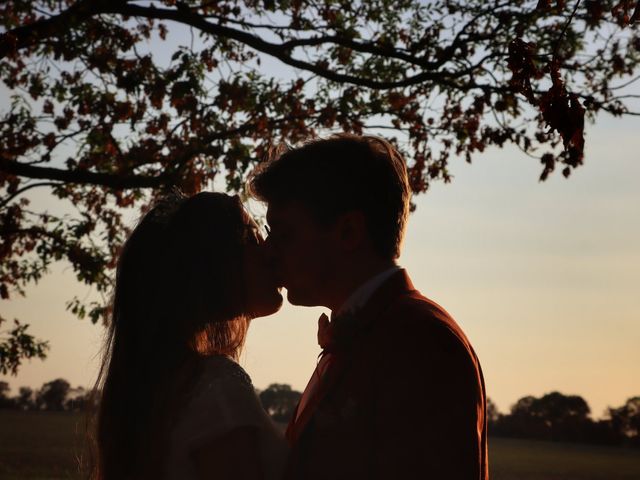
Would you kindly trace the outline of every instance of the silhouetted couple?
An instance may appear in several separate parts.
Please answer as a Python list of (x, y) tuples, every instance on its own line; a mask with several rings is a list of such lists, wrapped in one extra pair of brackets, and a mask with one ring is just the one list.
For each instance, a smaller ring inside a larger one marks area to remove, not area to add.
[[(416, 291), (406, 271), (396, 264), (409, 211), (410, 192), (405, 161), (389, 143), (379, 138), (342, 135), (310, 142), (261, 164), (251, 177), (248, 192), (268, 206), (267, 219), (270, 230), (266, 241), (238, 198), (216, 193), (201, 193), (189, 198), (168, 197), (158, 202), (141, 220), (123, 247), (118, 263), (111, 326), (101, 378), (102, 392), (97, 424), (97, 478), (109, 480), (138, 479), (250, 479), (343, 480), (412, 478), (476, 480), (488, 478), (484, 384), (478, 360), (462, 330), (442, 308)], [(278, 287), (285, 287), (291, 304), (327, 307), (332, 317), (320, 316), (318, 338), (323, 351), (284, 436), (262, 409), (250, 379), (237, 362), (251, 319), (276, 313), (283, 302)]]

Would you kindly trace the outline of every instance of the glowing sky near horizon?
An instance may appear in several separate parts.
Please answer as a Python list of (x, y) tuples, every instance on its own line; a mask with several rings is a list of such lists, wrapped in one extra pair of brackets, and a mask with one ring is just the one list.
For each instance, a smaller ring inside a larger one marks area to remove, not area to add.
[[(515, 149), (489, 149), (470, 165), (455, 160), (451, 169), (455, 177), (451, 184), (434, 184), (428, 194), (417, 197), (417, 211), (411, 216), (400, 264), (407, 269), (417, 288), (446, 308), (466, 331), (482, 362), (489, 395), (503, 412), (520, 397), (554, 391), (583, 395), (598, 418), (607, 406), (621, 405), (627, 398), (640, 394), (640, 181), (640, 118), (614, 119), (600, 117), (597, 124), (587, 126), (586, 163), (567, 180), (557, 173), (544, 183), (536, 181), (542, 166)], [(102, 328), (74, 318), (63, 306), (68, 298), (90, 294), (86, 287), (76, 283), (69, 267), (59, 263), (39, 285), (28, 289), (27, 297), (1, 302), (0, 311), (6, 319), (18, 318), (31, 324), (32, 334), (50, 340), (51, 349), (48, 360), (26, 362), (17, 377), (4, 376), (16, 394), (19, 386), (39, 387), (45, 382), (62, 376), (74, 385), (90, 386), (96, 376)], [(315, 342), (316, 319), (323, 309), (286, 306), (276, 315), (254, 321), (241, 362), (260, 389), (273, 382), (288, 383), (301, 391), (313, 369), (319, 349)]]
[[(400, 264), (407, 269), (417, 288), (447, 309), (466, 332), (481, 360), (489, 395), (504, 412), (520, 397), (531, 394), (538, 396), (554, 390), (584, 396), (598, 418), (607, 406), (617, 406), (640, 392), (640, 117), (616, 119), (601, 114), (595, 125), (587, 124), (585, 165), (575, 170), (567, 180), (558, 171), (542, 184), (537, 181), (543, 166), (513, 147), (484, 151), (470, 165), (454, 159), (449, 167), (455, 178), (451, 184), (434, 184), (429, 192), (416, 198), (417, 211), (411, 215)], [(36, 388), (57, 377), (67, 378), (73, 385), (91, 386), (96, 376), (103, 328), (77, 319), (65, 310), (65, 302), (75, 295), (84, 298), (92, 294), (86, 286), (77, 283), (68, 265), (58, 263), (38, 285), (28, 288), (26, 297), (0, 301), (0, 314), (9, 320), (15, 317), (31, 325), (32, 334), (50, 341), (49, 359), (24, 363), (17, 377), (0, 376), (11, 384), (13, 396), (23, 384)], [(316, 343), (317, 318), (324, 309), (286, 306), (279, 313), (253, 322), (241, 361), (259, 389), (273, 382), (286, 383), (301, 391), (313, 370), (319, 349)], [(273, 59), (261, 57), (264, 72), (282, 77), (292, 73)], [(172, 24), (169, 38), (187, 45), (194, 40), (188, 30)], [(149, 45), (156, 61), (167, 62), (173, 49)], [(6, 90), (0, 84), (0, 106), (7, 103)], [(48, 197), (40, 195), (36, 201), (41, 207)]]

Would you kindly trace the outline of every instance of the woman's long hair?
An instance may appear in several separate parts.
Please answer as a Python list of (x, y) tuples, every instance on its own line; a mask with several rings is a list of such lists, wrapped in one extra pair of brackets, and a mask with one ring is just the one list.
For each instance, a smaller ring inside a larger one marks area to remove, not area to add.
[(243, 315), (242, 253), (248, 229), (239, 198), (215, 193), (201, 193), (189, 198), (171, 198), (161, 201), (144, 216), (123, 246), (118, 262), (111, 317), (97, 389), (99, 397), (95, 425), (96, 435), (92, 477), (97, 480), (113, 480), (157, 478), (173, 410), (181, 404), (181, 396), (187, 392), (197, 374), (198, 357), (215, 354), (225, 354), (236, 358), (244, 342), (248, 321)]

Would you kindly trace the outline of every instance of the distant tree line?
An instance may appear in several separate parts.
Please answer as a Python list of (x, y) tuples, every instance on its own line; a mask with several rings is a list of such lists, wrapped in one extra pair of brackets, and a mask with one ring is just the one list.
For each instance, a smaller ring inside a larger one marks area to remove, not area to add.
[(282, 423), (288, 423), (294, 413), (297, 404), (301, 396), (301, 392), (293, 390), (289, 384), (271, 384), (265, 390), (257, 392), (263, 407), (275, 422)]
[(510, 413), (506, 414), (499, 413), (493, 401), (488, 401), (487, 411), (489, 423), (489, 434), (495, 436), (565, 442), (574, 442), (611, 445), (624, 445), (640, 447), (640, 396), (629, 398), (624, 405), (616, 408), (608, 407), (602, 420), (594, 420), (590, 417), (591, 411), (589, 405), (582, 397), (575, 395), (567, 395), (557, 392), (551, 392), (540, 397), (528, 396), (519, 399), (511, 408)]
[[(7, 381), (0, 381), (0, 409), (10, 409), (28, 411), (84, 411), (92, 399), (91, 391), (82, 387), (72, 388), (67, 380), (60, 378), (43, 384), (40, 389), (34, 390), (29, 387), (20, 387), (16, 396), (10, 396), (11, 389)], [(274, 383), (264, 390), (255, 390), (264, 408), (274, 421), (281, 423), (287, 423), (291, 417), (301, 396), (301, 392), (293, 390), (290, 385)]]
[[(491, 436), (611, 445), (622, 445), (640, 447), (640, 396), (629, 398), (622, 407), (608, 407), (602, 420), (592, 420), (590, 407), (581, 396), (551, 392), (540, 397), (528, 396), (519, 399), (511, 408), (508, 414), (500, 413), (495, 404), (489, 399), (487, 405), (489, 432)], [(59, 411), (84, 411), (91, 400), (91, 392), (81, 387), (71, 388), (69, 382), (63, 379), (57, 379), (46, 383), (39, 389), (35, 391), (28, 387), (21, 387), (17, 396), (9, 396), (10, 388), (7, 382), (0, 381), (0, 409)], [(265, 410), (276, 423), (285, 424), (291, 419), (301, 395), (289, 385), (274, 383), (257, 393)]]
[(40, 410), (49, 411), (79, 411), (84, 410), (86, 405), (90, 398), (90, 392), (82, 387), (72, 388), (69, 382), (64, 379), (60, 378), (43, 384), (40, 389), (34, 390), (28, 387), (20, 387), (17, 395), (13, 397), (9, 396), (10, 388), (7, 382), (0, 380), (0, 409), (12, 409), (28, 411)]

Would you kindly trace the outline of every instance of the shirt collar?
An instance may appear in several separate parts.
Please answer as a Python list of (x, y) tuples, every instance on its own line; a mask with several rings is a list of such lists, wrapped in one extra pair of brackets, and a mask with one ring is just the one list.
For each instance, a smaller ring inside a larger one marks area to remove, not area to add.
[(337, 315), (347, 313), (352, 313), (364, 306), (375, 292), (388, 278), (401, 269), (402, 268), (394, 264), (394, 266), (372, 277), (355, 290), (335, 313)]

